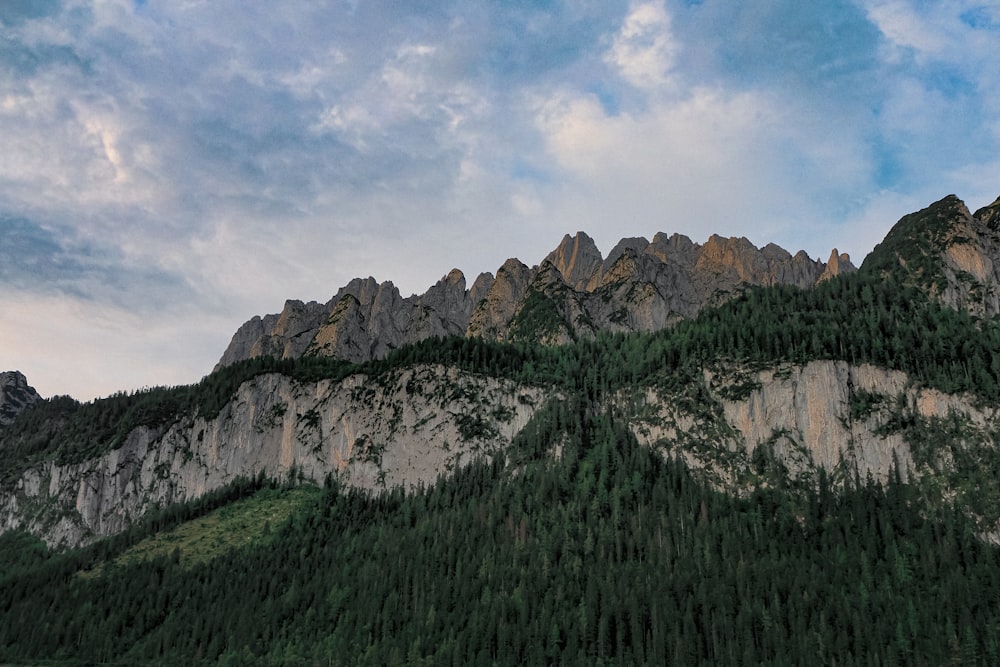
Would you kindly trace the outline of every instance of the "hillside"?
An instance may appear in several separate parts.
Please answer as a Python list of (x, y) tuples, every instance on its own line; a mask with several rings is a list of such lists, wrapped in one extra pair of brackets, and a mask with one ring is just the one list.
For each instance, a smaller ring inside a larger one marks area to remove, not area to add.
[[(676, 236), (625, 240), (605, 259), (584, 233), (569, 238), (533, 269), (513, 259), (467, 291), (457, 271), (420, 297), (400, 300), (392, 285), (356, 280), (325, 306), (289, 303), (282, 314), (249, 321), (237, 334), (216, 370), (194, 386), (153, 389), (82, 404), (65, 397), (34, 402), (0, 430), (0, 522), (13, 573), (0, 580), (0, 596), (14, 613), (0, 638), (0, 659), (192, 660), (286, 665), (285, 657), (369, 664), (432, 662), (524, 664), (575, 655), (589, 663), (686, 661), (869, 664), (915, 655), (930, 664), (996, 655), (997, 552), (989, 544), (1000, 540), (1000, 322), (996, 318), (999, 201), (974, 213), (951, 196), (901, 219), (857, 271), (835, 251), (826, 265), (776, 249), (714, 237), (702, 247)], [(220, 548), (193, 566), (185, 553), (204, 527), (182, 525), (235, 501), (276, 519), (241, 545), (212, 533)], [(17, 617), (65, 629), (50, 644)], [(96, 621), (66, 599), (114, 605)], [(319, 493), (284, 502), (279, 487), (323, 486)], [(121, 586), (124, 581), (157, 581), (153, 601)], [(171, 543), (178, 549), (141, 559), (137, 544)], [(189, 588), (192, 577), (228, 594), (202, 597)], [(468, 635), (448, 620), (453, 612), (469, 616)], [(466, 327), (451, 326), (443, 313), (467, 315)], [(810, 600), (832, 598), (823, 616)], [(192, 618), (202, 625), (180, 638)], [(30, 581), (49, 582), (28, 595)], [(881, 622), (865, 628), (876, 609)], [(251, 616), (270, 619), (254, 629)]]

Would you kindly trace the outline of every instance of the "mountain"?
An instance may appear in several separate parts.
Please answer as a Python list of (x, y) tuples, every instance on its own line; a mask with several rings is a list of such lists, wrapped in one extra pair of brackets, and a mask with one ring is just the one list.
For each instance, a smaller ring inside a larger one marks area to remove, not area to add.
[[(1000, 417), (982, 403), (996, 373), (995, 344), (979, 320), (954, 319), (991, 314), (992, 269), (999, 256), (992, 234), (997, 204), (970, 215), (952, 196), (901, 220), (857, 271), (836, 249), (826, 264), (769, 245), (759, 250), (744, 239), (711, 238), (701, 246), (680, 235), (622, 240), (605, 259), (585, 233), (568, 236), (535, 268), (513, 259), (469, 287), (455, 269), (423, 295), (403, 299), (393, 284), (357, 279), (325, 305), (289, 301), (281, 314), (252, 319), (240, 328), (215, 372), (198, 385), (118, 396), (81, 406), (54, 399), (0, 433), (3, 451), (0, 525), (42, 535), (49, 544), (77, 545), (127, 529), (153, 507), (192, 500), (245, 476), (297, 477), (318, 482), (331, 473), (350, 486), (375, 490), (433, 484), (437, 477), (482, 456), (496, 457), (523, 428), (547, 416), (547, 406), (583, 390), (598, 411), (614, 410), (639, 442), (686, 461), (714, 486), (742, 493), (758, 481), (757, 465), (764, 454), (781, 461), (790, 479), (815, 479), (822, 470), (840, 485), (853, 476), (885, 481), (897, 467), (903, 479), (960, 482), (956, 455), (921, 449), (922, 427), (950, 432), (978, 464), (995, 449)], [(1000, 514), (979, 511), (984, 535), (998, 530)], [(975, 274), (961, 273), (957, 266), (990, 268)], [(547, 348), (522, 348), (525, 341), (545, 342)], [(931, 257), (918, 271), (916, 257)]]
[(526, 341), (563, 344), (604, 331), (628, 332), (655, 331), (692, 316), (708, 305), (718, 305), (749, 286), (794, 285), (805, 289), (833, 276), (855, 271), (848, 255), (833, 252), (827, 264), (811, 259), (802, 250), (793, 256), (772, 243), (759, 250), (745, 238), (724, 238), (714, 235), (702, 246), (681, 235), (656, 234), (651, 242), (643, 238), (622, 239), (605, 260), (591, 237), (580, 231), (574, 236), (567, 236), (540, 264), (529, 268), (518, 259), (510, 259), (493, 274), (483, 273), (467, 288), (465, 276), (455, 268), (424, 294), (403, 298), (391, 282), (378, 283), (374, 278), (352, 280), (327, 303), (287, 301), (281, 313), (252, 318), (237, 331), (216, 368), (258, 356), (297, 358), (304, 355), (326, 355), (357, 362), (384, 357), (389, 351), (435, 336), (458, 335), (501, 341)]
[[(355, 279), (324, 305), (289, 300), (281, 314), (252, 319), (240, 328), (216, 369), (196, 385), (145, 390), (82, 404), (67, 397), (36, 399), (0, 428), (0, 661), (197, 664), (460, 664), (623, 663), (783, 664), (996, 663), (1000, 657), (994, 629), (1000, 624), (1000, 407), (1000, 321), (995, 316), (1000, 201), (973, 213), (952, 195), (900, 220), (857, 270), (835, 249), (825, 264), (769, 246), (713, 236), (702, 246), (678, 235), (622, 240), (605, 259), (585, 233), (568, 236), (535, 267), (513, 259), (468, 286), (456, 269), (423, 295), (403, 298), (391, 283)], [(26, 406), (26, 378), (9, 374)]]

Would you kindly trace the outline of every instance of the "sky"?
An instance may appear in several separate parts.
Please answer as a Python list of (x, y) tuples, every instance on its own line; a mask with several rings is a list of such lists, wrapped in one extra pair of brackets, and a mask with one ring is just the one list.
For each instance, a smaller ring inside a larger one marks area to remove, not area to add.
[(191, 384), (210, 372), (238, 327), (253, 316), (280, 311), (286, 299), (326, 301), (355, 276), (393, 282), (405, 296), (423, 292), (455, 267), (469, 280), (515, 256), (530, 266), (541, 261), (568, 234), (586, 230), (606, 256), (620, 238), (679, 232), (702, 244), (713, 234), (746, 237), (759, 247), (771, 242), (825, 261), (835, 246), (858, 264), (899, 218), (953, 192), (974, 210), (1000, 195), (1000, 66), (1000, 3), (996, 0), (783, 0), (527, 1), (433, 0), (266, 3), (229, 0), (0, 0), (0, 370), (21, 370), (42, 396), (69, 394), (82, 401), (149, 386)]

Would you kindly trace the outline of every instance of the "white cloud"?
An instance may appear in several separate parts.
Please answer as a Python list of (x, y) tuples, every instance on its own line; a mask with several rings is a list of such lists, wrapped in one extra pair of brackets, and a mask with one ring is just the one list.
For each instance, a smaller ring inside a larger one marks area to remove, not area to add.
[(933, 24), (920, 15), (906, 0), (885, 0), (868, 4), (867, 11), (870, 19), (894, 46), (913, 49), (920, 57), (938, 57), (949, 47), (948, 39), (942, 34), (942, 26)]
[(662, 3), (649, 2), (634, 6), (626, 17), (609, 50), (605, 56), (606, 61), (618, 68), (625, 79), (637, 88), (648, 91), (657, 89), (667, 83), (669, 71), (673, 65), (678, 48), (671, 30), (671, 20)]
[(121, 309), (59, 297), (46, 297), (7, 291), (0, 296), (0, 309), (5, 315), (0, 321), (0, 337), (4, 342), (4, 349), (0, 351), (0, 367), (21, 370), (41, 395), (69, 394), (80, 400), (86, 400), (120, 391), (160, 385), (188, 384), (197, 381), (210, 370), (228, 342), (228, 337), (220, 334), (229, 324), (224, 319), (195, 307), (158, 315), (147, 313), (137, 314)]

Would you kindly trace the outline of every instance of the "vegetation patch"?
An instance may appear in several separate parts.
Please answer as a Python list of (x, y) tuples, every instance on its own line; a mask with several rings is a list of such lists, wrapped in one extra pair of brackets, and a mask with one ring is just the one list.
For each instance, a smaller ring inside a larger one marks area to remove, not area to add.
[(849, 411), (851, 419), (855, 421), (863, 421), (868, 419), (871, 415), (888, 402), (888, 398), (885, 394), (878, 392), (873, 392), (862, 389), (856, 389), (850, 392), (849, 401)]
[(571, 333), (564, 318), (556, 304), (549, 296), (537, 290), (529, 289), (520, 309), (513, 319), (510, 326), (510, 336), (512, 340), (529, 340), (533, 341), (554, 339), (564, 332)]
[(94, 569), (83, 572), (81, 576), (99, 576), (112, 573), (115, 568), (128, 566), (161, 558), (170, 559), (187, 567), (208, 562), (233, 549), (250, 547), (266, 539), (271, 539), (279, 528), (291, 517), (316, 501), (320, 494), (320, 488), (309, 486), (265, 489), (252, 496), (221, 507), (203, 516), (183, 523), (169, 530), (155, 533), (139, 542), (108, 562), (97, 565)]

